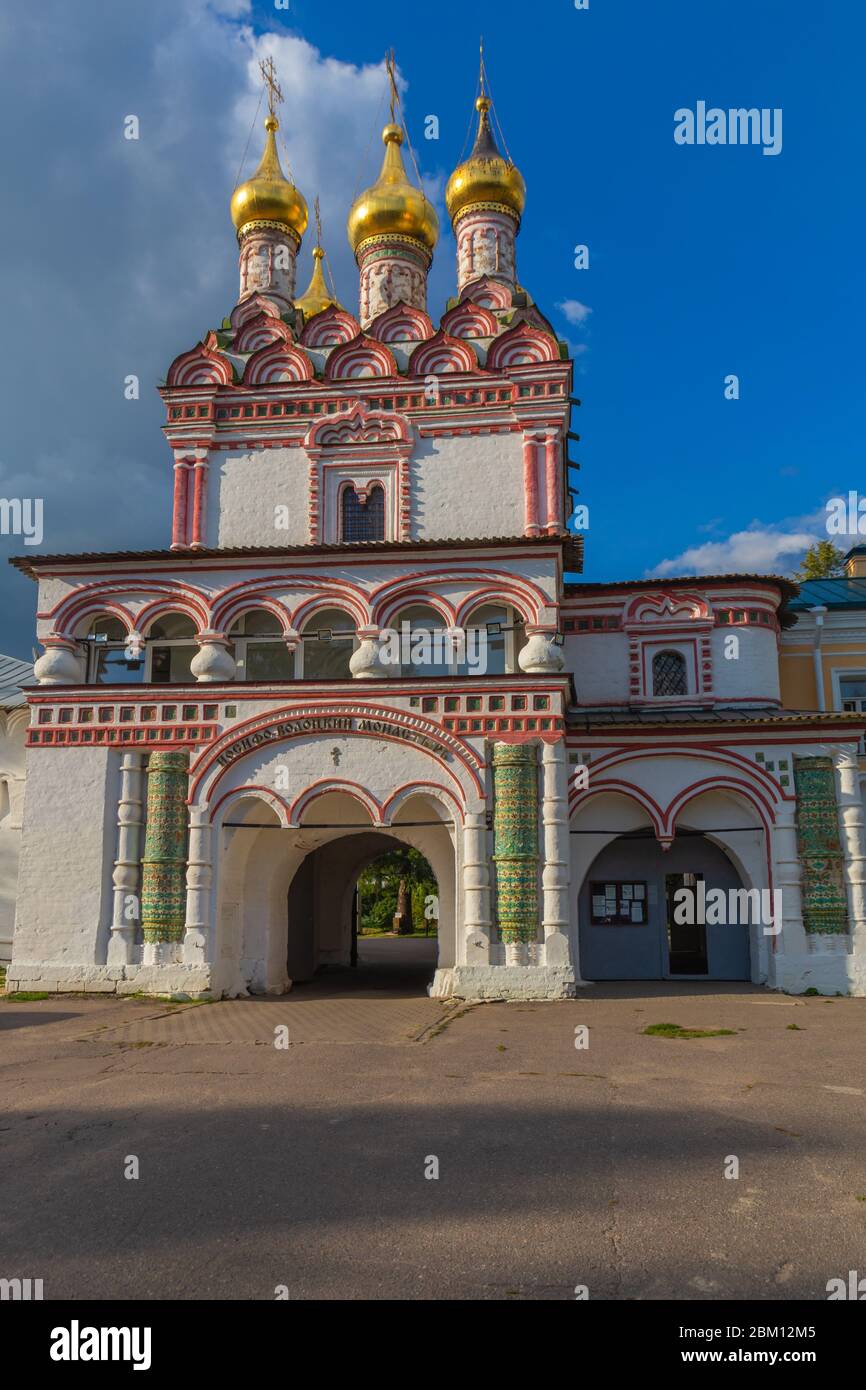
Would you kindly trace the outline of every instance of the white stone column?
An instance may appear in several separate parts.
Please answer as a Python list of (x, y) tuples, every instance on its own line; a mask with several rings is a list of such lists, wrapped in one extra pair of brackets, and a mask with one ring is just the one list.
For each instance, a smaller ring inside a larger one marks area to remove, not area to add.
[(490, 945), (492, 924), (487, 821), (485, 804), (481, 802), (466, 813), (463, 828), (463, 871), (465, 950), (466, 964), (488, 965), (490, 961)]
[(107, 965), (124, 965), (133, 962), (136, 932), (141, 920), (141, 874), (142, 832), (144, 821), (144, 778), (143, 755), (137, 752), (123, 752), (121, 764), (121, 780), (117, 822), (117, 852), (113, 872), (113, 917), (107, 953)]
[(796, 821), (796, 806), (794, 801), (786, 801), (778, 808), (773, 833), (774, 887), (782, 891), (782, 932), (780, 938), (776, 938), (775, 951), (788, 955), (807, 952), (808, 947), (802, 912), (802, 873), (800, 861)]
[(210, 892), (212, 877), (212, 862), (211, 855), (212, 829), (207, 808), (192, 807), (190, 813), (187, 871), (187, 897), (185, 931), (183, 943), (183, 963), (187, 965), (203, 965), (207, 963), (210, 928)]
[(834, 755), (837, 775), (841, 842), (844, 855), (844, 869), (848, 895), (850, 926), (854, 949), (866, 950), (866, 837), (864, 833), (864, 810), (860, 793), (858, 760), (855, 749), (844, 748)]
[(568, 814), (568, 780), (565, 742), (560, 740), (554, 743), (546, 742), (542, 745), (542, 813), (544, 865), (542, 875), (543, 901), (544, 961), (547, 965), (571, 965), (568, 933), (569, 927), (570, 849)]

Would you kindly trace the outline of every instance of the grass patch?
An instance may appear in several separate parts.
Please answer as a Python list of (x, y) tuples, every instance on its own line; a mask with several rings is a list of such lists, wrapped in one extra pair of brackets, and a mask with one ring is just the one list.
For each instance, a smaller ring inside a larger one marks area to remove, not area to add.
[(735, 1030), (729, 1029), (687, 1029), (676, 1023), (659, 1023), (647, 1026), (643, 1031), (643, 1035), (673, 1038), (688, 1039), (735, 1035)]
[(417, 938), (435, 940), (437, 933), (429, 932), (416, 928), (407, 933), (399, 933), (387, 930), (366, 929), (358, 933), (358, 943), (374, 939), (388, 938), (398, 940)]
[(8, 1002), (32, 1002), (45, 1000), (50, 997), (49, 992), (22, 992), (14, 992), (3, 996)]

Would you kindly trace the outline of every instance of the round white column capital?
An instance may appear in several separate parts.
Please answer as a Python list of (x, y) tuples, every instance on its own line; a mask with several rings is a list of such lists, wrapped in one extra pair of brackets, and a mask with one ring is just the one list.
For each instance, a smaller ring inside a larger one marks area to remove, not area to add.
[(52, 686), (83, 683), (84, 678), (84, 660), (80, 653), (78, 644), (74, 639), (56, 634), (51, 634), (41, 640), (45, 651), (34, 664), (34, 674), (39, 684)]
[(206, 630), (199, 633), (196, 639), (199, 645), (199, 652), (192, 658), (190, 670), (199, 683), (219, 683), (233, 679), (236, 672), (236, 663), (229, 649), (230, 644), (226, 634), (212, 630)]
[(555, 673), (563, 670), (564, 662), (562, 650), (554, 641), (555, 633), (535, 631), (529, 634), (529, 639), (518, 655), (518, 663), (522, 671), (528, 674), (540, 674)]

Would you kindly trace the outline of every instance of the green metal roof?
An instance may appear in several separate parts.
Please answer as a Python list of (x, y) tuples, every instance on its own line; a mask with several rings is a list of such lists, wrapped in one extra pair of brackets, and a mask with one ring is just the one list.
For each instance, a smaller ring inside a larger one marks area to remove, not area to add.
[(20, 689), (21, 684), (32, 682), (33, 678), (33, 666), (18, 659), (0, 654), (0, 708), (9, 708), (23, 704), (26, 700)]
[(866, 577), (860, 578), (838, 577), (802, 582), (798, 596), (790, 601), (788, 606), (791, 611), (800, 612), (821, 605), (829, 609), (866, 608)]

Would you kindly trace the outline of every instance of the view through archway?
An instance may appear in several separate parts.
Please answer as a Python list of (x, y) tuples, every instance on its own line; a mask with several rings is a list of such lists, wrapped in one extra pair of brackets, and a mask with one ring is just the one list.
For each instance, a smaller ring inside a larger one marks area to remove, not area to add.
[[(289, 924), (287, 969), (297, 988), (423, 993), (432, 980), (438, 962), (439, 889), (435, 873), (423, 853), (398, 838), (378, 832), (348, 836), (339, 841), (340, 873), (331, 846), (324, 846), (308, 854), (293, 878), (288, 897)], [(309, 947), (319, 940), (322, 908), (344, 922), (343, 948), (329, 960), (309, 958)]]

